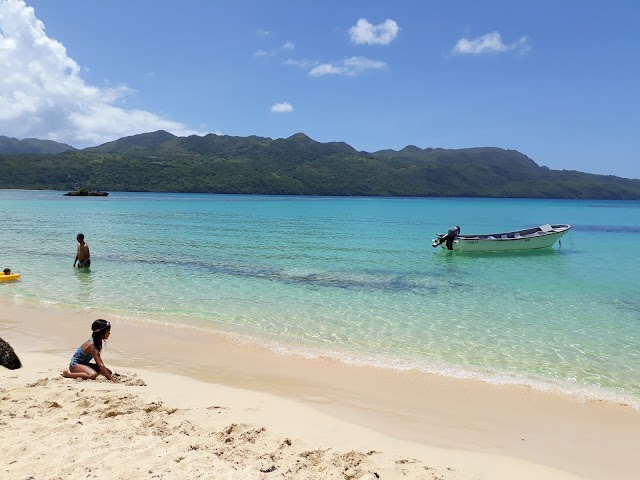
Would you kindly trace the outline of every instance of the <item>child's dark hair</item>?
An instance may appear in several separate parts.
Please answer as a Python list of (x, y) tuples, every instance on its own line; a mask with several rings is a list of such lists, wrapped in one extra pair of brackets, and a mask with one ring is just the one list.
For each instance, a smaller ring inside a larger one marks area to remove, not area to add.
[(98, 319), (93, 322), (91, 327), (92, 331), (93, 342), (98, 351), (101, 351), (102, 347), (102, 341), (104, 336), (110, 329), (111, 325), (109, 321), (102, 319)]

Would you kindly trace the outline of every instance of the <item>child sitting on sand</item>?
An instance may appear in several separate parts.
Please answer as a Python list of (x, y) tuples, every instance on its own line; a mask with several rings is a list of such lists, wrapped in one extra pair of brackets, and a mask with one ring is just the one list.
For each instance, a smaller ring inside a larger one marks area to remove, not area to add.
[[(73, 355), (68, 368), (62, 372), (62, 376), (70, 378), (95, 379), (100, 372), (109, 380), (113, 381), (112, 372), (104, 364), (101, 358), (102, 342), (107, 340), (110, 335), (111, 323), (103, 319), (97, 319), (92, 324), (92, 338), (81, 345)], [(90, 363), (91, 359), (95, 359), (95, 363)]]

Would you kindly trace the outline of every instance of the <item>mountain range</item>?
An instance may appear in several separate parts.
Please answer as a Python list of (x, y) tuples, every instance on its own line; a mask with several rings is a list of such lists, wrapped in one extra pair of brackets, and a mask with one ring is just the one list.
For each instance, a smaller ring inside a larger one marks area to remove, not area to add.
[(34, 138), (29, 138), (21, 140), (14, 138), (0, 135), (0, 154), (55, 154), (70, 150), (75, 150), (75, 148), (69, 145), (49, 140), (42, 140)]
[(640, 199), (640, 180), (562, 170), (552, 170), (541, 166), (519, 151), (490, 147), (457, 149), (421, 148), (410, 145), (400, 150), (358, 151), (344, 142), (319, 143), (301, 132), (283, 140), (254, 136), (243, 137), (216, 135), (178, 137), (164, 130), (126, 137), (94, 147), (78, 150), (68, 145), (45, 140), (29, 139), (21, 141), (0, 136), (0, 188), (72, 190), (84, 187), (93, 190), (314, 195), (434, 196), (621, 199)]

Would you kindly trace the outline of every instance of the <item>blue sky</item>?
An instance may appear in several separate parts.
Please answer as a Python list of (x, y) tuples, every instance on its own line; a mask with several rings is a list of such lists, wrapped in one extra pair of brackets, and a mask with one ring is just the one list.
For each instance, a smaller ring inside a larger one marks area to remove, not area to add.
[(360, 150), (400, 149), (406, 146), (454, 148), (493, 146), (518, 150), (547, 167), (640, 178), (640, 44), (637, 32), (640, 3), (631, 0), (610, 2), (584, 0), (496, 1), (269, 1), (259, 0), (209, 1), (199, 0), (163, 1), (0, 0), (0, 136), (48, 138), (83, 148), (129, 135), (163, 129), (178, 135), (214, 133), (241, 136), (256, 135), (282, 139), (301, 131), (320, 142), (343, 141)]

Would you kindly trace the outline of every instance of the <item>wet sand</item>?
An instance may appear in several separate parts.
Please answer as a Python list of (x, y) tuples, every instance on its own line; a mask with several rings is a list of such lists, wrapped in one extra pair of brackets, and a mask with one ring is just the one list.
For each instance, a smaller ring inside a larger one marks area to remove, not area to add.
[[(214, 478), (267, 478), (385, 478), (438, 478), (445, 479), (548, 478), (637, 479), (634, 461), (640, 438), (640, 412), (628, 406), (583, 400), (524, 387), (493, 385), (478, 381), (446, 378), (434, 375), (346, 365), (330, 359), (282, 355), (203, 329), (165, 325), (154, 322), (114, 317), (104, 312), (0, 301), (0, 336), (10, 343), (24, 362), (23, 370), (0, 370), (1, 432), (0, 475), (4, 478), (86, 478), (88, 472), (120, 478)], [(106, 364), (120, 374), (120, 382), (68, 380), (59, 376), (76, 347), (89, 336), (91, 321), (101, 317), (112, 321), (112, 334), (103, 355)], [(109, 439), (108, 454), (97, 454)], [(68, 458), (65, 465), (56, 467), (61, 457)], [(63, 451), (55, 453), (54, 445), (63, 445)]]

